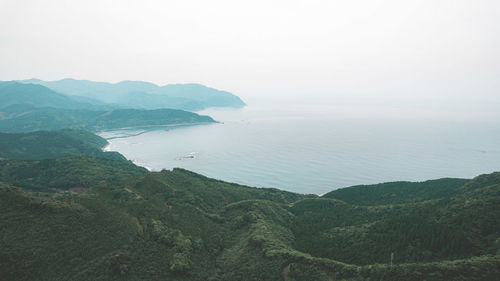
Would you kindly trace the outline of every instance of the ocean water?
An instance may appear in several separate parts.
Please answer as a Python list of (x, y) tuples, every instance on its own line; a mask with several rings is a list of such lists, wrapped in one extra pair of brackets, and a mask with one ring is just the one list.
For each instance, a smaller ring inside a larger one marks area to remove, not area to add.
[(207, 125), (182, 127), (149, 131), (133, 130), (101, 133), (106, 138), (141, 133), (136, 136), (111, 139), (108, 149), (119, 152), (137, 164), (156, 170), (180, 167), (217, 179), (258, 187), (273, 187), (295, 192), (322, 194), (338, 188), (361, 184), (368, 184), (399, 180), (418, 181), (447, 177), (469, 178), (482, 174), (500, 170), (500, 124), (494, 122), (464, 121), (430, 117), (424, 112), (412, 112), (407, 109), (393, 108), (349, 107), (322, 105), (268, 105), (264, 106), (250, 106), (240, 109), (212, 109), (199, 112), (211, 116), (222, 123)]

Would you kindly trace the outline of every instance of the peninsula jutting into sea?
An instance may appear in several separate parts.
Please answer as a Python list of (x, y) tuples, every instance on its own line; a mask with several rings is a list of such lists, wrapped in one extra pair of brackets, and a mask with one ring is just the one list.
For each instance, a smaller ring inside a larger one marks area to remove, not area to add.
[[(432, 128), (446, 128), (452, 140), (463, 132), (437, 123), (433, 127), (406, 120), (404, 125), (413, 124), (411, 130), (405, 131), (394, 121), (334, 118), (313, 107), (323, 119), (297, 117), (307, 111), (275, 107), (265, 115), (263, 109), (241, 108), (244, 104), (236, 95), (199, 85), (158, 86), (143, 82), (101, 83), (68, 79), (52, 82), (33, 80), (0, 82), (0, 280), (286, 280), (498, 280), (500, 273), (500, 173), (496, 172), (462, 178), (445, 177), (414, 182), (398, 181), (339, 187), (326, 184), (332, 178), (321, 175), (330, 169), (338, 179), (338, 167), (360, 163), (349, 175), (354, 182), (371, 178), (370, 165), (385, 169), (397, 161), (402, 168), (418, 156), (395, 157), (383, 142), (391, 140), (390, 149), (417, 147), (425, 143), (414, 136), (425, 133), (423, 138), (442, 137)], [(474, 137), (451, 153), (435, 155), (436, 163), (458, 154), (474, 166), (487, 169), (496, 163), (494, 147)], [(166, 162), (219, 172), (221, 177), (213, 178), (182, 168), (164, 167)], [(156, 166), (150, 171), (133, 163), (141, 155)], [(162, 109), (160, 101), (178, 100), (179, 107)], [(267, 179), (285, 183), (281, 189), (265, 185)], [(135, 92), (143, 103), (137, 105), (126, 99)], [(307, 181), (325, 189), (306, 192)], [(462, 171), (455, 167), (439, 170), (436, 165), (431, 168), (437, 172)], [(232, 183), (220, 179), (232, 176), (241, 183)], [(474, 132), (492, 131), (478, 125)], [(302, 188), (302, 192), (292, 192), (294, 183)], [(205, 109), (212, 106), (227, 107), (223, 110)], [(435, 146), (429, 144), (424, 148), (434, 153)], [(479, 143), (484, 150), (470, 152)], [(205, 110), (199, 115), (186, 109)], [(297, 175), (281, 177), (288, 170)], [(474, 165), (478, 156), (483, 166)], [(308, 172), (309, 176), (300, 175), (299, 170)], [(219, 115), (213, 119), (206, 112)], [(165, 151), (174, 152), (167, 158)]]

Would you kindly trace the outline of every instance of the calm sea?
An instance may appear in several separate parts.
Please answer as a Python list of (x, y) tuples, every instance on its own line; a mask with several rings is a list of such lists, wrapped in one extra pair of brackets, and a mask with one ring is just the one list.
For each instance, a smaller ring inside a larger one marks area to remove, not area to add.
[[(436, 121), (444, 118), (430, 117), (424, 112), (415, 113), (405, 109), (331, 106), (325, 105), (269, 105), (265, 106), (250, 106), (240, 109), (213, 109), (200, 112), (211, 116), (222, 123), (217, 124), (154, 130), (135, 136), (110, 140), (109, 150), (118, 151), (136, 163), (154, 170), (182, 167), (213, 178), (258, 187), (274, 187), (294, 192), (322, 194), (331, 190), (352, 185), (404, 180), (417, 181), (447, 177), (471, 178), (477, 175), (500, 170), (500, 126), (496, 122)], [(102, 133), (104, 137), (138, 133), (140, 129)]]

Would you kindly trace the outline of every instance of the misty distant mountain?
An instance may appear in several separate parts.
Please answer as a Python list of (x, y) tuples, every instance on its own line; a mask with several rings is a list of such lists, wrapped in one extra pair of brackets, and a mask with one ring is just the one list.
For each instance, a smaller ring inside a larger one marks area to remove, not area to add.
[[(108, 103), (83, 95), (67, 95), (42, 85), (43, 81), (31, 79), (21, 83), (14, 81), (0, 82), (0, 131), (7, 132), (29, 132), (43, 130), (56, 130), (68, 128), (96, 131), (126, 127), (144, 127), (178, 124), (187, 124), (210, 123), (215, 121), (210, 117), (178, 109), (164, 108), (169, 105), (162, 106), (158, 105), (163, 101), (176, 98), (165, 97), (161, 100), (161, 95), (145, 93), (136, 94), (129, 92), (121, 95), (122, 105)], [(124, 82), (116, 84), (118, 93), (124, 89), (146, 89), (153, 87), (143, 82)], [(88, 81), (78, 81), (82, 85), (87, 85), (89, 91), (99, 92), (99, 85), (113, 85), (105, 83), (96, 83)], [(186, 99), (184, 105), (191, 105), (191, 108), (199, 108), (199, 103)], [(113, 96), (114, 88), (102, 96)], [(119, 94), (114, 95), (118, 100)], [(63, 80), (65, 84), (70, 80)], [(67, 86), (71, 88), (71, 82)], [(136, 103), (143, 106), (135, 106)]]
[(112, 107), (97, 100), (94, 100), (90, 98), (73, 96), (69, 96), (59, 93), (44, 86), (35, 84), (25, 84), (12, 81), (0, 82), (0, 108), (4, 108), (13, 105), (21, 104), (30, 105), (36, 107), (48, 107), (72, 109), (91, 109), (100, 110), (109, 109)]
[(44, 81), (37, 79), (30, 79), (17, 82), (42, 85), (60, 93), (80, 98), (87, 98), (93, 100), (98, 100), (105, 103), (114, 104), (121, 107), (149, 109), (168, 108), (188, 110), (200, 110), (209, 107), (241, 107), (246, 104), (238, 97), (231, 93), (211, 88), (198, 84), (172, 84), (163, 86), (159, 86), (149, 82), (135, 81), (123, 81), (115, 84), (104, 82), (97, 82), (85, 80), (68, 79), (64, 79), (56, 81)]

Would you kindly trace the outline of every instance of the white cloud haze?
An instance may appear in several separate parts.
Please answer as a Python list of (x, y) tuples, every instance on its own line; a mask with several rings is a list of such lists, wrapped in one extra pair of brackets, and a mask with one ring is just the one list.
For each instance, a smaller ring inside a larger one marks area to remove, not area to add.
[(101, 81), (144, 80), (159, 84), (195, 82), (230, 91), (247, 99), (267, 97), (339, 101), (350, 99), (402, 103), (419, 102), (439, 105), (443, 103), (497, 105), (500, 97), (500, 0), (445, 0), (403, 1), (399, 0), (301, 1), (234, 1), (224, 0), (140, 1), (0, 0), (0, 80), (24, 79), (34, 77), (46, 80), (54, 80), (68, 77)]

